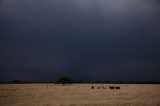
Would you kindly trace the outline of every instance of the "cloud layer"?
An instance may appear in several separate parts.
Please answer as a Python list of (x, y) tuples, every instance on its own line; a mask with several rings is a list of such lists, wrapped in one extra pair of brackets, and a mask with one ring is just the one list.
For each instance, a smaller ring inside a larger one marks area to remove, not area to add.
[(0, 29), (0, 50), (3, 52), (0, 52), (0, 80), (11, 80), (15, 79), (30, 80), (51, 80), (56, 78), (61, 75), (68, 74), (76, 79), (89, 80), (95, 79), (118, 80), (159, 80), (160, 71), (160, 50), (160, 29), (160, 2), (157, 0), (120, 0), (66, 0), (19, 0), (0, 0)]

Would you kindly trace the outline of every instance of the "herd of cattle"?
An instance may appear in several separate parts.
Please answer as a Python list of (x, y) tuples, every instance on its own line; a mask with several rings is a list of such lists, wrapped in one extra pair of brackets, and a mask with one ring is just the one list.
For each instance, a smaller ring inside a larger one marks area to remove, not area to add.
[[(117, 90), (120, 89), (120, 86), (109, 86), (108, 88), (110, 88), (108, 89), (113, 89)], [(98, 86), (97, 89), (107, 89), (107, 88), (107, 87), (101, 86)], [(91, 89), (95, 89), (97, 87), (91, 86)]]

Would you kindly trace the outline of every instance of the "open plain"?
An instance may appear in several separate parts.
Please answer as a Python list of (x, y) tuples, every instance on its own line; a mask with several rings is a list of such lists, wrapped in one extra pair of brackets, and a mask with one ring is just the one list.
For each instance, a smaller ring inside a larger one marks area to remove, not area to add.
[[(0, 84), (0, 106), (160, 106), (160, 86), (158, 83), (157, 85), (151, 84), (77, 84), (65, 85), (65, 86), (58, 84)], [(121, 88), (116, 90), (114, 89), (109, 89), (109, 86), (118, 86)], [(92, 88), (90, 87), (95, 86)]]

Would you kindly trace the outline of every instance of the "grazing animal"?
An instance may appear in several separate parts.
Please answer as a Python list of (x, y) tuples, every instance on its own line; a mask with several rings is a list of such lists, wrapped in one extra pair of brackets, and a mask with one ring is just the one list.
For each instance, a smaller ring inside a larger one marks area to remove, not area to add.
[(94, 86), (92, 86), (91, 89), (94, 89)]
[(115, 89), (120, 89), (120, 87), (118, 86), (116, 86)]
[(102, 87), (97, 87), (97, 89), (100, 89)]
[(115, 89), (115, 87), (113, 86), (109, 86), (110, 89)]

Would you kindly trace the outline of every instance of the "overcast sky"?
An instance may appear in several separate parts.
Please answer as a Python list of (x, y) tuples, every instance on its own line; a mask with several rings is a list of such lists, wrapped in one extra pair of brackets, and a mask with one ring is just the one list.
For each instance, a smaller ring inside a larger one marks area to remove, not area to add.
[(0, 80), (53, 80), (62, 75), (68, 75), (75, 79), (82, 80), (137, 80), (141, 81), (148, 80), (155, 80), (160, 81), (160, 6), (160, 0), (0, 0)]

